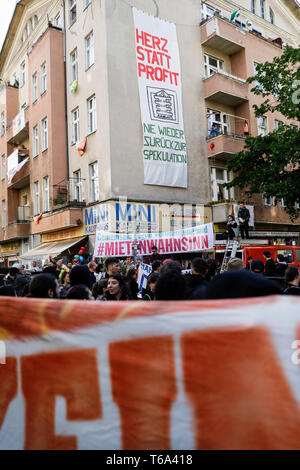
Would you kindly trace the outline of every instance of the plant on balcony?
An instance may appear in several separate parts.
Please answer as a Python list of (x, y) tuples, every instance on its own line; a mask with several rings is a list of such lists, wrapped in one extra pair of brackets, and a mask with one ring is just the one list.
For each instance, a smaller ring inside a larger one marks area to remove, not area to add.
[(53, 199), (53, 205), (55, 206), (62, 205), (66, 204), (67, 200), (67, 198), (66, 194), (61, 194), (63, 193), (59, 194)]
[(255, 76), (247, 79), (248, 83), (256, 83), (251, 91), (264, 99), (260, 106), (254, 105), (255, 117), (263, 117), (268, 113), (280, 112), (288, 120), (298, 121), (299, 125), (283, 125), (264, 136), (260, 135), (256, 137), (247, 136), (244, 150), (232, 156), (228, 162), (228, 169), (238, 174), (225, 186), (229, 187), (237, 186), (242, 189), (247, 187), (249, 192), (263, 194), (267, 197), (274, 197), (277, 202), (284, 198), (286, 205), (284, 209), (289, 215), (292, 222), (300, 216), (300, 72), (300, 48), (294, 48), (287, 46), (283, 54), (279, 57), (275, 57), (273, 61), (257, 65)]

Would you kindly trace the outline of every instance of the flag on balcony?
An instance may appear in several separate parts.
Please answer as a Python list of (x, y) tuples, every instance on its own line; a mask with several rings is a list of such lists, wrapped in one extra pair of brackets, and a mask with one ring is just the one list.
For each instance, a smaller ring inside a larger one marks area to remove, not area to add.
[(235, 11), (231, 14), (230, 19), (230, 21), (232, 21), (239, 17), (240, 15), (240, 11), (239, 9)]

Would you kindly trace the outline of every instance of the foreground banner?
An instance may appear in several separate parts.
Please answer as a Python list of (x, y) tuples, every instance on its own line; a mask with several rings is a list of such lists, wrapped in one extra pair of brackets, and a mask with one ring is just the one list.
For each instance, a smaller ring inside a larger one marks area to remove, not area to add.
[(94, 257), (99, 258), (111, 256), (122, 257), (132, 256), (133, 246), (138, 248), (137, 253), (142, 256), (151, 254), (152, 247), (157, 246), (160, 255), (176, 253), (192, 252), (196, 252), (213, 249), (214, 243), (213, 223), (203, 225), (176, 231), (170, 232), (134, 234), (122, 233), (112, 233), (101, 230), (101, 226), (97, 228), (95, 236)]
[(144, 183), (155, 185), (180, 187), (187, 188), (187, 165), (186, 142), (184, 131), (182, 104), (182, 95), (180, 62), (176, 28), (175, 24), (159, 19), (133, 8), (135, 31), (137, 67), (143, 135)]
[(0, 298), (0, 353), (2, 357), (0, 364), (0, 449), (270, 449), (300, 449), (300, 358), (300, 299), (283, 296), (254, 299), (192, 302), (87, 302), (73, 301)]

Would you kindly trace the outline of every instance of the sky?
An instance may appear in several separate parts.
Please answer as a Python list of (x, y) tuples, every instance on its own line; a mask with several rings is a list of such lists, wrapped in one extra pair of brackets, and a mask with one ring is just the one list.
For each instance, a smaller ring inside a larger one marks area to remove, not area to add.
[(13, 13), (16, 2), (16, 0), (0, 0), (0, 50), (2, 47), (2, 45), (5, 38), (10, 21)]

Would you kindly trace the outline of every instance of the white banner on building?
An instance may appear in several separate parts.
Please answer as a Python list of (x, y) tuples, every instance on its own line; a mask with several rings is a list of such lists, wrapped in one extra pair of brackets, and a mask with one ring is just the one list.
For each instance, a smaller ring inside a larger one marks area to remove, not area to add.
[(135, 30), (136, 52), (143, 136), (144, 184), (178, 187), (187, 188), (187, 158), (182, 106), (182, 95), (180, 62), (176, 28), (175, 24), (151, 16), (133, 7)]
[(142, 256), (150, 255), (153, 246), (157, 247), (160, 254), (165, 255), (173, 253), (198, 252), (212, 249), (214, 245), (214, 238), (213, 223), (198, 226), (176, 231), (156, 233), (131, 234), (106, 232), (101, 229), (101, 225), (96, 229), (94, 252), (94, 257), (99, 258), (111, 256), (124, 257), (132, 256), (134, 245), (138, 245), (138, 254)]

